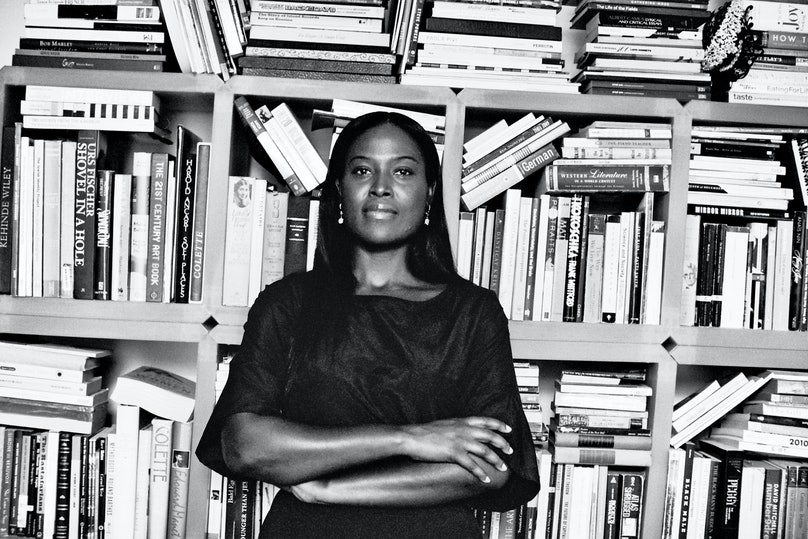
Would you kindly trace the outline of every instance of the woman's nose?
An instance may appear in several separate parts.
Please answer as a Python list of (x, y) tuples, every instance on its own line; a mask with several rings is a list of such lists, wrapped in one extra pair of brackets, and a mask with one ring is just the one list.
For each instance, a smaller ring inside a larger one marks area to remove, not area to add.
[(373, 184), (371, 189), (371, 193), (377, 196), (385, 196), (391, 194), (391, 174), (386, 172), (381, 172), (375, 176)]

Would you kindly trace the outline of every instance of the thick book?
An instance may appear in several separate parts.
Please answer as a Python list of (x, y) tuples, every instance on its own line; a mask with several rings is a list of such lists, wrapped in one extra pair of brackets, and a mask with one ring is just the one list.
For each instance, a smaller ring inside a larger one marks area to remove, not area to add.
[(245, 56), (238, 59), (237, 64), (243, 68), (260, 68), (305, 71), (315, 71), (383, 75), (393, 75), (393, 65), (389, 63), (343, 60), (298, 58), (292, 57), (271, 57)]
[(54, 367), (79, 370), (94, 368), (101, 363), (97, 359), (111, 356), (112, 351), (105, 349), (82, 347), (54, 344), (41, 344), (18, 342), (3, 340), (0, 343), (0, 364), (6, 361), (26, 363), (33, 366)]
[(141, 366), (125, 374), (119, 376), (110, 398), (120, 404), (125, 404), (137, 406), (158, 416), (178, 421), (188, 421), (192, 418), (195, 403), (196, 387), (194, 382), (181, 376), (157, 367)]
[(92, 130), (82, 130), (77, 133), (75, 200), (74, 212), (75, 218), (74, 241), (74, 283), (73, 298), (78, 299), (93, 299), (95, 256), (96, 218), (96, 208), (97, 172), (101, 166), (106, 143), (105, 137), (101, 132)]
[(175, 252), (174, 259), (174, 279), (173, 286), (175, 303), (188, 303), (190, 299), (190, 283), (192, 271), (194, 220), (196, 208), (197, 175), (197, 145), (202, 139), (187, 127), (183, 125), (177, 125), (177, 141), (176, 172), (177, 184), (176, 225), (174, 237)]
[(242, 68), (242, 75), (303, 79), (344, 81), (389, 84), (394, 84), (396, 81), (396, 77), (392, 75), (382, 75), (363, 73), (349, 73), (326, 71), (316, 71), (268, 68), (248, 67)]
[(15, 182), (15, 148), (16, 126), (3, 126), (2, 142), (0, 158), (0, 210), (5, 218), (0, 221), (0, 294), (11, 294), (13, 247), (14, 222), (13, 215), (13, 206), (15, 198), (14, 188)]
[(85, 103), (106, 103), (151, 106), (155, 107), (159, 110), (160, 101), (154, 92), (149, 90), (130, 90), (122, 89), (88, 88), (65, 86), (25, 85), (25, 100), (38, 101), (61, 102), (68, 96), (70, 101)]
[(596, 434), (572, 432), (560, 432), (551, 430), (550, 439), (556, 446), (571, 447), (584, 447), (626, 449), (651, 450), (651, 437), (647, 434), (643, 436), (628, 434)]
[(94, 258), (94, 274), (93, 299), (102, 300), (111, 300), (112, 264), (112, 223), (114, 176), (114, 170), (99, 170), (97, 174), (96, 199), (96, 232), (94, 242), (95, 253)]
[(12, 66), (72, 69), (109, 70), (155, 72), (163, 72), (165, 63), (163, 60), (149, 59), (124, 59), (80, 57), (73, 56), (68, 52), (64, 52), (60, 57), (52, 56), (30, 55), (20, 52), (12, 54)]

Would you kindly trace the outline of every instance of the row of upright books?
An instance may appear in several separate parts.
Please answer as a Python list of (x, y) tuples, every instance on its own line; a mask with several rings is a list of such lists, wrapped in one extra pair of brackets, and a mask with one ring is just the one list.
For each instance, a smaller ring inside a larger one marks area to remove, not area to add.
[[(185, 531), (195, 385), (191, 381), (164, 370), (143, 366), (118, 377), (110, 393), (102, 378), (112, 359), (112, 351), (63, 345), (2, 341), (0, 345), (0, 397), (3, 401), (0, 422), (2, 488), (0, 492), (0, 537), (131, 537), (168, 536), (185, 537)], [(110, 399), (117, 403), (112, 424), (108, 424), (107, 410)]]
[(682, 534), (780, 538), (803, 537), (808, 531), (806, 520), (808, 505), (805, 494), (808, 483), (807, 453), (805, 449), (808, 414), (808, 379), (802, 371), (770, 371), (748, 376), (742, 372), (714, 380), (678, 403), (674, 409), (672, 447), (669, 453), (663, 537), (676, 537)]
[(806, 255), (806, 203), (808, 199), (806, 145), (804, 136), (772, 129), (749, 127), (694, 126), (691, 136), (691, 154), (688, 184), (688, 208), (684, 254), (684, 272), (681, 323), (686, 325), (785, 330), (805, 330), (808, 323), (808, 294), (804, 260)]
[[(9, 216), (6, 231), (10, 240), (0, 248), (0, 292), (22, 296), (131, 301), (177, 302), (201, 302), (210, 146), (182, 124), (176, 130), (177, 153), (137, 151), (122, 157), (115, 148), (139, 131), (163, 137), (154, 124), (159, 101), (151, 91), (109, 90), (83, 88), (28, 86), (21, 105), (24, 120), (4, 128), (2, 150), (3, 188), (14, 214)], [(64, 103), (65, 93), (72, 95), (76, 103)]]
[[(480, 0), (381, 0), (313, 2), (290, 0), (193, 0), (133, 0), (122, 6), (29, 0), (24, 7), (25, 27), (12, 63), (23, 66), (216, 73), (226, 79), (233, 74), (474, 88), (665, 97), (702, 100), (713, 99), (710, 74), (702, 68), (705, 55), (702, 31), (711, 14), (706, 1), (667, 0), (650, 4), (628, 0), (618, 2), (580, 1), (574, 7), (566, 29), (559, 0), (507, 0), (494, 4)], [(799, 3), (767, 0), (734, 0), (732, 10), (745, 10), (753, 25), (752, 40), (764, 53), (755, 59), (750, 73), (717, 96), (728, 101), (774, 105), (805, 106), (806, 16)], [(574, 57), (575, 66), (565, 65), (566, 57)]]

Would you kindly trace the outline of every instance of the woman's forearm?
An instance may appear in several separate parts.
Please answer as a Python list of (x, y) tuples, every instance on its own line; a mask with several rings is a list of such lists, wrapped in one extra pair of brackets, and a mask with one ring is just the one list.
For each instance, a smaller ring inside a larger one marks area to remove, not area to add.
[(490, 475), (490, 481), (484, 484), (466, 470), (453, 463), (428, 463), (409, 461), (399, 461), (358, 468), (289, 488), (295, 495), (304, 501), (315, 503), (365, 506), (410, 507), (427, 506), (465, 499), (489, 490), (501, 488), (509, 478), (509, 472), (497, 470), (486, 463), (479, 462)]
[(287, 485), (301, 483), (354, 466), (381, 460), (401, 454), (402, 437), (396, 428), (378, 425), (338, 428), (320, 428), (287, 421), (283, 419), (252, 414), (235, 414), (230, 420), (222, 435), (223, 453), (228, 466), (235, 473), (279, 485)]
[(512, 452), (507, 440), (498, 433), (510, 432), (510, 427), (493, 418), (474, 417), (439, 420), (427, 424), (398, 426), (370, 425), (350, 427), (316, 427), (288, 421), (277, 417), (256, 415), (251, 413), (239, 413), (230, 417), (222, 433), (222, 453), (229, 472), (282, 486), (299, 484), (369, 463), (380, 463), (392, 457), (406, 457), (415, 461), (435, 463), (452, 463), (479, 482), (484, 483), (491, 475), (491, 470), (505, 470), (505, 464), (494, 448), (506, 453)]

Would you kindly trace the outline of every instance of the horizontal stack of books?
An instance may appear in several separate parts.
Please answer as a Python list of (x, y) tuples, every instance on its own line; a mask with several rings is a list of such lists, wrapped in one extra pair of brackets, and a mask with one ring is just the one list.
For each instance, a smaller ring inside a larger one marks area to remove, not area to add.
[(539, 365), (528, 361), (514, 361), (514, 367), (523, 410), (529, 425), (534, 445), (538, 447), (547, 445), (548, 440), (548, 429), (543, 417), (543, 412), (540, 400)]
[(376, 0), (359, 3), (338, 1), (334, 2), (313, 3), (290, 1), (263, 1), (251, 2), (250, 25), (245, 55), (237, 60), (240, 73), (247, 75), (391, 83), (395, 82), (394, 70), (396, 58), (391, 48), (390, 23), (386, 0)]
[(803, 4), (799, 2), (785, 2), (765, 0), (742, 0), (751, 21), (754, 39), (763, 50), (763, 54), (757, 58), (745, 77), (732, 83), (727, 98), (729, 102), (781, 106), (804, 107), (808, 106), (808, 35), (808, 15)]
[(691, 150), (681, 323), (688, 325), (787, 330), (805, 330), (808, 317), (804, 259), (806, 246), (805, 167), (800, 137), (789, 140), (779, 132), (743, 127), (724, 128), (714, 127), (694, 127)]
[(403, 13), (388, 10), (387, 0), (371, 0), (360, 3), (344, 1), (313, 3), (264, 0), (250, 3), (248, 38), (246, 44), (245, 55), (237, 60), (240, 73), (247, 75), (388, 83), (396, 82), (394, 71), (396, 59), (395, 48), (391, 48), (391, 27), (399, 23)]
[(84, 434), (92, 434), (103, 428), (107, 415), (108, 389), (103, 387), (102, 372), (105, 360), (112, 354), (107, 350), (84, 348), (45, 344), (27, 344), (0, 340), (0, 424), (38, 429), (62, 431)]
[(645, 382), (645, 369), (621, 371), (591, 371), (575, 372), (563, 371), (561, 377), (556, 380), (553, 407), (555, 415), (550, 424), (551, 451), (557, 464), (609, 464), (621, 466), (651, 466), (651, 439), (647, 424), (647, 401), (653, 390)]
[(679, 405), (673, 416), (688, 422), (693, 410), (722, 408), (708, 436), (670, 450), (669, 455), (663, 537), (679, 537), (679, 533), (716, 534), (720, 536), (781, 537), (800, 537), (806, 533), (803, 516), (808, 507), (800, 493), (808, 478), (804, 445), (808, 442), (807, 404), (803, 402), (808, 394), (808, 374), (796, 371), (767, 371), (748, 378), (741, 373), (721, 381), (714, 381)]
[(462, 2), (428, 0), (425, 4), (425, 13), (420, 31), (416, 36), (418, 48), (413, 66), (407, 68), (400, 78), (402, 84), (553, 92), (558, 93), (577, 93), (578, 85), (570, 82), (562, 58), (562, 30), (556, 16), (561, 4), (555, 0), (525, 2), (509, 0), (496, 4), (482, 1)]
[(93, 69), (162, 72), (166, 63), (165, 47), (167, 42), (160, 9), (153, 1), (146, 0), (135, 5), (117, 4), (93, 5), (64, 1), (43, 3), (27, 2), (23, 10), (25, 28), (12, 58), (12, 65), (19, 66), (48, 67), (71, 69)]
[(682, 100), (710, 99), (710, 75), (702, 72), (700, 62), (703, 56), (700, 27), (710, 16), (707, 2), (700, 0), (691, 1), (669, 0), (650, 3), (622, 2), (602, 2), (595, 0), (580, 0), (570, 22), (572, 29), (586, 29), (585, 45), (576, 55), (577, 66), (582, 70), (572, 79), (581, 83), (581, 91), (585, 93), (663, 97), (670, 97)]
[[(22, 296), (131, 301), (194, 303), (202, 302), (202, 277), (210, 146), (181, 124), (176, 131), (176, 155), (165, 152), (133, 152), (124, 165), (114, 150), (134, 135), (112, 131), (139, 129), (155, 135), (158, 99), (149, 91), (27, 86), (22, 110), (40, 112), (48, 106), (67, 115), (52, 116), (24, 114), (23, 121), (3, 129), (3, 166), (14, 173), (10, 198), (19, 209), (10, 224), (11, 255), (10, 274), (2, 280), (10, 284), (7, 293)], [(83, 102), (79, 103), (47, 102), (65, 94)], [(27, 136), (22, 133), (42, 133), (49, 138)], [(145, 114), (146, 119), (128, 116)]]
[(509, 125), (504, 119), (498, 122), (464, 143), (463, 166), (461, 173), (461, 204), (467, 211), (471, 211), (535, 173), (560, 156), (552, 142), (570, 132), (570, 128), (566, 122), (538, 114), (528, 113)]

